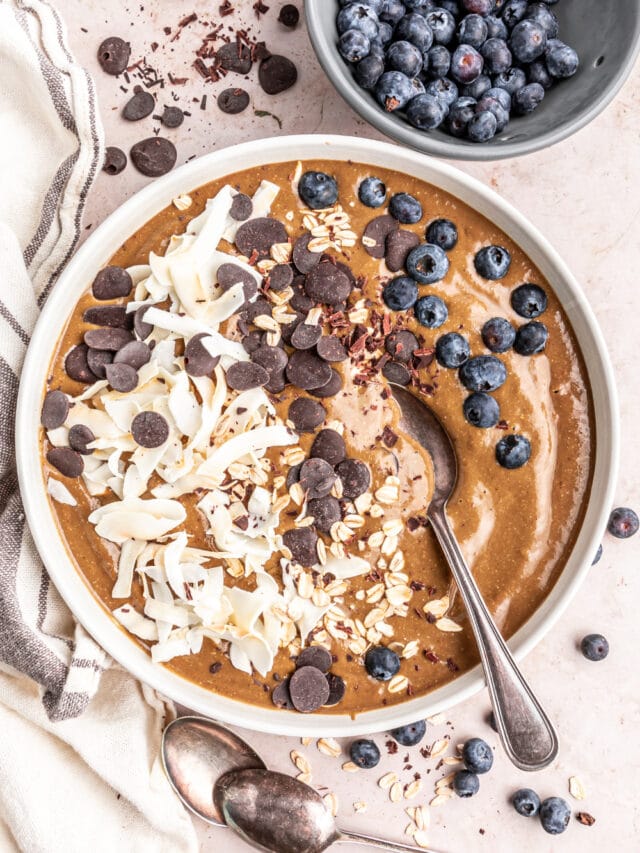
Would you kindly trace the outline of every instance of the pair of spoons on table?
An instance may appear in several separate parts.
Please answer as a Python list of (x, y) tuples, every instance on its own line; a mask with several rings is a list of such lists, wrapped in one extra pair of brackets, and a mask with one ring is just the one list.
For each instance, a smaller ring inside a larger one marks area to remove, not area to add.
[[(229, 825), (254, 846), (280, 853), (319, 853), (337, 841), (351, 841), (393, 851), (416, 850), (412, 847), (339, 830), (321, 798), (314, 789), (291, 777), (267, 770), (259, 756), (238, 736), (208, 720), (183, 716), (168, 726), (163, 737), (163, 758), (165, 769), (176, 792), (190, 809), (209, 822)], [(450, 567), (475, 635), (493, 707), (496, 725), (506, 752), (513, 763), (522, 770), (538, 770), (548, 765), (557, 755), (558, 743), (553, 727), (516, 665), (483, 599), (461, 552), (446, 515), (446, 505), (457, 481), (457, 459), (451, 440), (440, 421), (427, 405), (404, 388), (392, 384), (393, 395), (401, 410), (401, 427), (430, 454), (434, 471), (434, 492), (427, 511), (428, 519)]]

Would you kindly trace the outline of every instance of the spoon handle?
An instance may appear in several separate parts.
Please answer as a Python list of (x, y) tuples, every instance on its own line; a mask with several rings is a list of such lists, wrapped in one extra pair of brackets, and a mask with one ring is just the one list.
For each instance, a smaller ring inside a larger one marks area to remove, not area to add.
[(558, 750), (558, 740), (552, 725), (515, 663), (485, 603), (461, 552), (443, 507), (435, 509), (433, 505), (428, 515), (431, 525), (448, 562), (466, 608), (476, 638), (493, 707), (497, 729), (509, 758), (520, 769), (530, 771), (542, 769), (554, 759)]
[[(349, 842), (388, 851), (396, 851), (400, 853), (407, 851), (410, 853), (416, 853), (417, 849), (415, 845), (408, 845), (403, 843), (388, 841), (379, 838), (340, 829), (339, 836), (335, 841), (342, 842)], [(436, 853), (432, 850), (425, 853)]]

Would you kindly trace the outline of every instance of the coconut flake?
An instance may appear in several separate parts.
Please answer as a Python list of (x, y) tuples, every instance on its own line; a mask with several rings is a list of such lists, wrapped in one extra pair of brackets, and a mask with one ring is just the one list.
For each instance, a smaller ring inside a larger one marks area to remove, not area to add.
[(117, 501), (104, 505), (93, 511), (89, 517), (89, 522), (95, 525), (97, 534), (110, 541), (120, 544), (129, 539), (153, 540), (163, 536), (186, 519), (186, 510), (178, 501), (157, 499), (144, 500), (136, 498), (122, 501)]
[(47, 490), (50, 496), (57, 502), (71, 506), (77, 506), (77, 502), (67, 487), (60, 481), (52, 477), (48, 477), (47, 482)]

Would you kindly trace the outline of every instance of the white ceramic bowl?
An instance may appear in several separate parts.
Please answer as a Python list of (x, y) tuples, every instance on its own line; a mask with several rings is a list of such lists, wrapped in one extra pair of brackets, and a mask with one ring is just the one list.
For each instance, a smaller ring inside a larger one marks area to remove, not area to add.
[(39, 552), (58, 590), (84, 627), (108, 653), (138, 678), (187, 707), (219, 720), (260, 731), (287, 735), (342, 736), (386, 730), (444, 710), (476, 693), (484, 684), (479, 666), (426, 696), (364, 713), (353, 720), (347, 715), (306, 715), (252, 706), (212, 693), (153, 663), (148, 655), (121, 630), (76, 570), (61, 539), (45, 489), (39, 450), (39, 418), (43, 392), (56, 339), (81, 294), (125, 239), (179, 195), (239, 169), (300, 158), (348, 159), (399, 170), (446, 190), (490, 219), (520, 246), (552, 284), (567, 313), (583, 353), (591, 385), (595, 415), (595, 452), (593, 480), (584, 521), (563, 573), (546, 600), (509, 642), (517, 659), (529, 652), (561, 615), (587, 572), (606, 525), (616, 475), (618, 438), (616, 394), (612, 372), (603, 338), (581, 289), (553, 248), (517, 211), (484, 185), (448, 165), (387, 143), (349, 137), (310, 135), (253, 141), (206, 155), (151, 183), (115, 211), (88, 239), (65, 269), (48, 300), (37, 325), (26, 357), (19, 394), (16, 429), (18, 472), (26, 514)]

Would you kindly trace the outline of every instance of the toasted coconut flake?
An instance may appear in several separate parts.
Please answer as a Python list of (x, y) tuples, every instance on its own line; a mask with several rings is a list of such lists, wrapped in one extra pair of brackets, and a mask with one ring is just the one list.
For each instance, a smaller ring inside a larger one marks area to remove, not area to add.
[(569, 779), (569, 791), (572, 797), (577, 800), (584, 800), (586, 797), (586, 791), (582, 782), (577, 776), (571, 776)]

